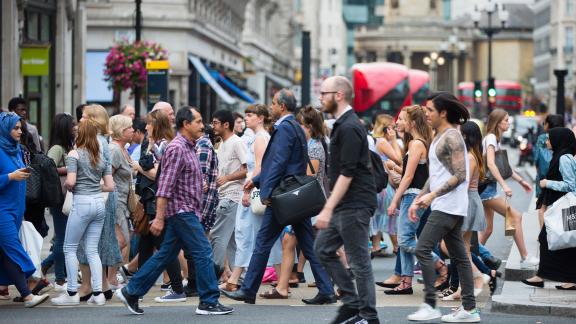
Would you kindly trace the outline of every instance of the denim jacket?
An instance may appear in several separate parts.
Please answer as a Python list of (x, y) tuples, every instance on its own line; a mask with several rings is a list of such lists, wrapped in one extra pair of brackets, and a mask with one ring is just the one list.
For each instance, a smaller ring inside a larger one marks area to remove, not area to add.
[[(548, 137), (547, 133), (538, 136), (537, 142), (534, 148), (534, 160), (536, 167), (537, 172), (536, 179), (536, 183), (539, 183), (540, 180), (545, 178), (548, 171), (548, 168), (552, 158), (552, 151), (546, 147), (546, 141)], [(536, 186), (536, 196), (538, 197), (540, 193), (541, 189), (539, 186)]]
[(559, 169), (563, 179), (562, 181), (547, 180), (546, 188), (556, 191), (561, 192), (576, 192), (576, 161), (575, 157), (569, 154), (566, 154), (560, 157), (559, 165)]

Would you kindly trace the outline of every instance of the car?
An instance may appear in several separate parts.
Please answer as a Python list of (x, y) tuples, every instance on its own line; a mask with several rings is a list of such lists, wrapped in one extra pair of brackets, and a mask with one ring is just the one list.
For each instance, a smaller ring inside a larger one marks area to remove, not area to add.
[(538, 129), (538, 119), (534, 117), (519, 115), (514, 118), (514, 120), (512, 129), (510, 145), (515, 148), (519, 146), (523, 139), (527, 139), (531, 142), (535, 140)]

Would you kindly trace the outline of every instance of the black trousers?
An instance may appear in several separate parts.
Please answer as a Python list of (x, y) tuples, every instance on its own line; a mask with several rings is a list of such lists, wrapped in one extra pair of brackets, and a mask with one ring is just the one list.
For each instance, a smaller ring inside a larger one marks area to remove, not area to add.
[[(163, 231), (160, 236), (154, 236), (151, 232), (146, 235), (140, 235), (139, 242), (139, 247), (138, 268), (140, 269), (149, 258), (153, 255), (154, 251), (159, 249), (162, 242), (164, 238), (165, 231)], [(168, 265), (166, 269), (171, 282), (171, 287), (174, 292), (179, 294), (183, 293), (183, 289), (182, 280), (181, 270), (178, 258), (174, 258), (176, 259)]]

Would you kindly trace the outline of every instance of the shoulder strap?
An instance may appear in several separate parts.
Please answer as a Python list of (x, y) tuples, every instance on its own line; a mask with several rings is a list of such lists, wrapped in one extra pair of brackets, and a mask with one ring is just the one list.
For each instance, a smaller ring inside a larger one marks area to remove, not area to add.
[(294, 124), (296, 123), (292, 120), (291, 120), (286, 121), (292, 126), (295, 131), (296, 135), (296, 136), (302, 147), (303, 153), (306, 159), (308, 165), (313, 174), (316, 174), (316, 172), (313, 166), (309, 157), (307, 148), (305, 144), (302, 140), (299, 135), (298, 128), (296, 127), (300, 127)]

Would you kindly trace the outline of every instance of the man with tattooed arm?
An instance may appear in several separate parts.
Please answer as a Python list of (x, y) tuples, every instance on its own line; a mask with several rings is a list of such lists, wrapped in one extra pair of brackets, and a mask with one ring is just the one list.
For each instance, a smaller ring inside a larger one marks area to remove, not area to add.
[[(468, 213), (468, 161), (465, 143), (456, 126), (467, 121), (470, 117), (467, 108), (452, 95), (446, 92), (441, 92), (430, 95), (426, 102), (426, 112), (428, 121), (436, 134), (429, 150), (429, 179), (409, 210), (409, 216), (412, 221), (417, 221), (417, 209), (431, 207), (431, 213), (417, 243), (416, 254), (421, 266), (425, 287), (425, 300), (417, 312), (409, 315), (408, 319), (414, 321), (427, 321), (442, 317), (442, 322), (479, 322), (480, 318), (475, 302), (472, 271), (466, 252), (465, 244), (462, 237), (461, 227), (464, 219)], [(462, 288), (462, 301), (463, 305), (451, 314), (443, 316), (436, 306), (436, 290), (434, 286), (436, 275), (432, 254), (432, 250), (443, 238), (445, 242), (452, 262), (456, 263)]]

